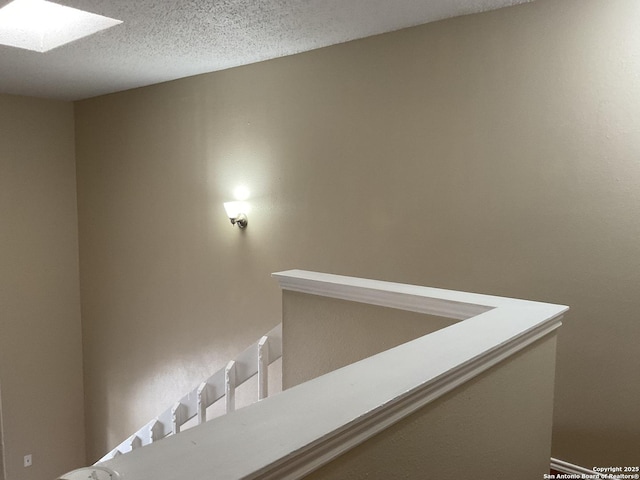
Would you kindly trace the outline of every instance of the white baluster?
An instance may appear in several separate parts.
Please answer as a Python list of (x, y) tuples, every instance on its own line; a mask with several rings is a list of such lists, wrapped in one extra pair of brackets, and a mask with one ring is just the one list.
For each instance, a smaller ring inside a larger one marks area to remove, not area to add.
[(173, 406), (171, 410), (172, 424), (172, 432), (174, 435), (180, 432), (180, 428), (183, 423), (183, 410), (184, 406), (178, 402)]
[(197, 405), (198, 425), (206, 422), (207, 396), (207, 383), (203, 381), (200, 385), (197, 390)]
[(235, 398), (236, 378), (235, 361), (230, 361), (227, 365), (225, 369), (225, 398), (226, 412), (229, 413), (235, 411)]
[(136, 436), (130, 439), (129, 446), (132, 450), (142, 447), (142, 441), (140, 437)]
[(268, 377), (269, 355), (269, 340), (268, 336), (263, 336), (258, 343), (258, 371), (259, 393), (258, 397), (260, 401), (268, 396)]
[(154, 443), (162, 438), (162, 424), (158, 421), (157, 420), (153, 422), (153, 423), (149, 428), (149, 433), (150, 443)]

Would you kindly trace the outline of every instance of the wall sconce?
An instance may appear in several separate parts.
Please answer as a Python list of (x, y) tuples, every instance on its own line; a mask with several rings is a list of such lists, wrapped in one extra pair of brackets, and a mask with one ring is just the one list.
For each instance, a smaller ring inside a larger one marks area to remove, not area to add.
[(245, 213), (249, 211), (249, 207), (246, 202), (236, 201), (231, 202), (225, 202), (224, 207), (232, 225), (238, 225), (242, 229), (246, 228), (248, 221), (247, 214)]

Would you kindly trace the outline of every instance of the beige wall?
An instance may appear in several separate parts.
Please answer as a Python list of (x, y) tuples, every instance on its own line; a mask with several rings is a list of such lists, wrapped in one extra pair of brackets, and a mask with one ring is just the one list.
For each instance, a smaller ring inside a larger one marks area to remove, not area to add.
[[(50, 479), (83, 464), (85, 459), (83, 418), (82, 355), (78, 275), (77, 219), (74, 152), (74, 124), (72, 104), (4, 95), (0, 96), (0, 374), (5, 463), (7, 480), (41, 480)], [(33, 467), (23, 468), (23, 456), (33, 454)]]
[(431, 479), (448, 480), (471, 479), (541, 479), (549, 470), (556, 337), (552, 334), (426, 406), (306, 477), (306, 480), (344, 480)]
[[(268, 273), (291, 267), (563, 303), (572, 307), (559, 338), (553, 455), (585, 466), (630, 464), (636, 461), (640, 432), (639, 350), (640, 218), (640, 3), (635, 0), (539, 0), (526, 5), (438, 23), (264, 63), (84, 101), (76, 105), (81, 272), (89, 461), (97, 458), (280, 320), (279, 291)], [(230, 226), (221, 206), (237, 183), (246, 183), (253, 192), (249, 228), (243, 233)]]
[(282, 312), (283, 328), (283, 351), (282, 366), (283, 388), (289, 388), (345, 366), (454, 324), (455, 320), (395, 309), (289, 291), (284, 291)]

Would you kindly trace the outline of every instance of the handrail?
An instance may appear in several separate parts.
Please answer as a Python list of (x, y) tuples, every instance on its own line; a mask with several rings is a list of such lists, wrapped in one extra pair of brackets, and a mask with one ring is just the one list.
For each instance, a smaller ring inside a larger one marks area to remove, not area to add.
[(268, 365), (282, 357), (282, 324), (279, 324), (255, 343), (242, 352), (239, 356), (188, 393), (169, 408), (145, 425), (99, 460), (96, 464), (112, 459), (121, 454), (127, 453), (140, 447), (151, 444), (171, 434), (179, 433), (181, 426), (193, 418), (198, 416), (198, 425), (206, 422), (206, 409), (224, 396), (227, 413), (235, 410), (235, 389), (256, 374), (259, 374), (259, 399), (266, 398), (268, 390)]
[[(211, 478), (212, 471), (219, 480), (246, 479), (299, 479), (498, 363), (556, 330), (561, 324), (562, 315), (568, 310), (566, 306), (459, 292), (296, 270), (274, 274), (284, 289), (449, 317), (463, 320), (452, 325), (286, 390), (280, 394), (135, 452), (106, 461), (103, 467), (127, 480), (165, 480), (177, 478)], [(373, 373), (390, 372), (372, 386)]]

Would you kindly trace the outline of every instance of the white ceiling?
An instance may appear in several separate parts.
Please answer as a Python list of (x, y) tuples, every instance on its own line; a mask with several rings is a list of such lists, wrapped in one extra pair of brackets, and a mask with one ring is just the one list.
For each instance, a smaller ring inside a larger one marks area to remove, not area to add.
[[(531, 0), (154, 0), (54, 0), (61, 4), (125, 21), (108, 30), (45, 53), (39, 53), (0, 45), (0, 92), (68, 100), (76, 100), (288, 55), (455, 16), (481, 12), (527, 2)], [(9, 1), (0, 0), (1, 7)]]

